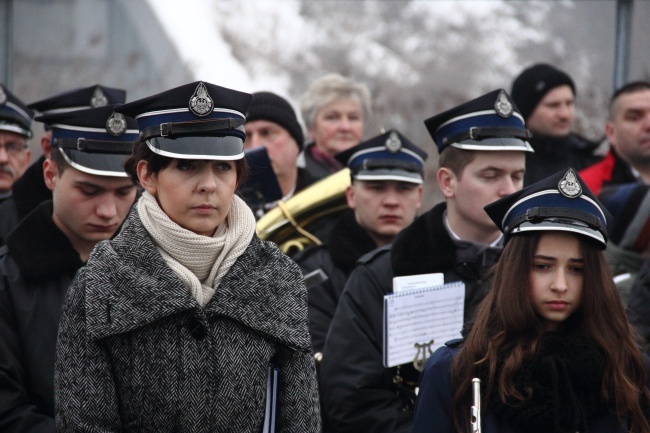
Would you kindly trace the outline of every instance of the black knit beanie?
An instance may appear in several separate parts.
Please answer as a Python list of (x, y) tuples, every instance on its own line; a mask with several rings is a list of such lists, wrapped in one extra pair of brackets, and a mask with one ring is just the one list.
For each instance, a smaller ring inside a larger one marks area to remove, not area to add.
[(548, 64), (540, 63), (527, 67), (514, 81), (512, 87), (511, 96), (517, 107), (526, 121), (541, 100), (550, 90), (563, 85), (569, 85), (575, 95), (576, 91), (574, 82), (568, 74)]
[(295, 140), (300, 150), (302, 150), (304, 142), (304, 135), (295, 113), (288, 101), (280, 96), (270, 92), (255, 92), (246, 115), (246, 121), (263, 120), (274, 122), (285, 128), (288, 132)]

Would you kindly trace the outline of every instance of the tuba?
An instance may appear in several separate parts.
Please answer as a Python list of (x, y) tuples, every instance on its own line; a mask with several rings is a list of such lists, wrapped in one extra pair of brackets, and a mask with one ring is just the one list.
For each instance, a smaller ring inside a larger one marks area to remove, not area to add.
[(349, 168), (345, 168), (311, 185), (285, 201), (278, 201), (277, 205), (258, 220), (256, 224), (256, 231), (259, 238), (263, 240), (273, 241), (280, 247), (281, 251), (290, 256), (294, 254), (308, 246), (322, 244), (321, 239), (331, 228), (333, 222), (341, 212), (348, 208), (345, 192), (351, 181)]

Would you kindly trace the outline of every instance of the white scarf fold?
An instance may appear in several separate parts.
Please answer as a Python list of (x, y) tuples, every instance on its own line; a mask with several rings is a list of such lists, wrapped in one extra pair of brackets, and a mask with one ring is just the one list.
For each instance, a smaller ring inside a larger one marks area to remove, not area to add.
[(246, 250), (255, 231), (255, 218), (249, 207), (237, 195), (233, 196), (230, 210), (224, 222), (218, 226), (212, 237), (197, 234), (180, 226), (171, 220), (165, 212), (161, 209), (154, 196), (145, 191), (139, 200), (137, 206), (141, 222), (152, 238), (167, 265), (179, 276), (199, 305), (205, 306), (213, 296), (220, 282), (240, 255)]

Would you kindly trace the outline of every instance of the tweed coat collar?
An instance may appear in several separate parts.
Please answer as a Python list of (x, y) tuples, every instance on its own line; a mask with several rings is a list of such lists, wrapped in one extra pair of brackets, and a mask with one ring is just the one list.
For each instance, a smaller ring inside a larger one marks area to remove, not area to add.
[(99, 243), (91, 255), (83, 273), (86, 295), (86, 325), (91, 338), (97, 339), (130, 331), (183, 312), (193, 312), (209, 321), (218, 316), (229, 318), (280, 343), (299, 350), (309, 351), (311, 346), (307, 329), (306, 294), (300, 271), (275, 245), (260, 241), (255, 235), (245, 252), (241, 255), (223, 279), (214, 296), (206, 306), (201, 308), (178, 277), (165, 263), (142, 224), (134, 206), (116, 239)]

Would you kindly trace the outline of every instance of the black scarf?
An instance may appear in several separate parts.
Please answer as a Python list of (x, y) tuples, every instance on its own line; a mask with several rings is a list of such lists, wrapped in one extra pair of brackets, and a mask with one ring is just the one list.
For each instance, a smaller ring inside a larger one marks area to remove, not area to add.
[(605, 366), (604, 353), (591, 341), (578, 335), (552, 332), (543, 335), (539, 341), (536, 353), (525, 361), (513, 378), (516, 389), (526, 395), (530, 392), (530, 399), (520, 402), (510, 397), (505, 404), (500, 400), (496, 385), (490, 396), (490, 406), (496, 417), (505, 420), (514, 430), (536, 433), (556, 432), (561, 433), (586, 432), (588, 421), (607, 411), (607, 405), (601, 394), (601, 387)]

